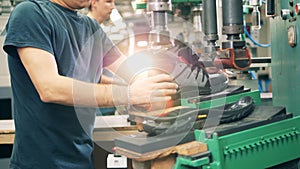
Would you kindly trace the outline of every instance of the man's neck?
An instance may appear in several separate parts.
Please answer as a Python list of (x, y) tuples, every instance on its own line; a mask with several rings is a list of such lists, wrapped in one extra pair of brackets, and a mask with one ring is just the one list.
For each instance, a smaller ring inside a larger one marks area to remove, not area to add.
[(88, 16), (91, 18), (95, 19), (100, 25), (103, 21), (101, 17), (96, 17), (98, 16), (94, 15), (90, 10), (87, 15)]
[(89, 6), (90, 2), (81, 3), (81, 4), (75, 2), (71, 3), (73, 2), (68, 3), (64, 0), (50, 0), (50, 1), (59, 5), (65, 8), (69, 9), (73, 11), (77, 11), (76, 10), (84, 8)]

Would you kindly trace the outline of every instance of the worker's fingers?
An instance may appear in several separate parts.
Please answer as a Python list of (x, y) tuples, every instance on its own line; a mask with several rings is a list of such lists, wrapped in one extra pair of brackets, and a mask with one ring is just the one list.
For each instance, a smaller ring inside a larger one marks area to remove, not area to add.
[(174, 80), (170, 75), (164, 74), (159, 74), (154, 76), (148, 77), (154, 82), (170, 82)]
[(161, 102), (166, 102), (171, 100), (173, 98), (170, 96), (151, 96), (153, 97), (136, 98), (132, 98), (132, 102), (137, 103), (133, 105), (137, 105), (142, 106), (144, 105), (145, 106), (149, 106), (149, 104), (151, 105), (152, 103)]
[(163, 82), (159, 83), (156, 83), (154, 87), (152, 88), (155, 89), (177, 89), (178, 87), (179, 86), (175, 83), (167, 82)]
[(139, 78), (130, 85), (130, 95), (129, 93), (130, 99), (130, 104), (146, 104), (155, 101), (167, 101), (171, 99), (170, 95), (176, 94), (178, 86), (177, 84), (172, 82), (173, 78), (171, 76), (164, 74), (158, 74), (160, 75), (156, 75), (146, 78)]
[(152, 92), (150, 97), (157, 96), (164, 96), (176, 94), (177, 90), (175, 89), (158, 89), (160, 90), (155, 90)]
[(150, 103), (161, 102), (165, 102), (170, 100), (173, 98), (170, 96), (163, 96), (161, 97), (152, 97), (150, 101)]

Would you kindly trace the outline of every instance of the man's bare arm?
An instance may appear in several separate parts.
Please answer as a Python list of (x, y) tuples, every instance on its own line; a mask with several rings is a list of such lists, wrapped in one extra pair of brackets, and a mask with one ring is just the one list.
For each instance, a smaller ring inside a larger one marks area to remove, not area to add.
[(22, 62), (39, 94), (42, 101), (48, 103), (55, 103), (67, 105), (89, 106), (96, 107), (114, 106), (116, 104), (126, 104), (130, 101), (130, 104), (149, 104), (150, 100), (164, 101), (172, 99), (169, 95), (176, 93), (177, 84), (171, 83), (173, 79), (166, 75), (162, 75), (145, 79), (138, 80), (129, 86), (122, 86), (103, 84), (98, 84), (88, 83), (59, 75), (55, 58), (52, 54), (40, 49), (29, 47), (17, 48)]
[(113, 106), (112, 91), (112, 85), (97, 84), (89, 83), (77, 80), (67, 77), (59, 75), (55, 58), (52, 54), (40, 49), (28, 47), (24, 48), (18, 48), (18, 52), (20, 56), (21, 60), (31, 79), (40, 96), (41, 100), (48, 103), (57, 103), (67, 105), (93, 106)]

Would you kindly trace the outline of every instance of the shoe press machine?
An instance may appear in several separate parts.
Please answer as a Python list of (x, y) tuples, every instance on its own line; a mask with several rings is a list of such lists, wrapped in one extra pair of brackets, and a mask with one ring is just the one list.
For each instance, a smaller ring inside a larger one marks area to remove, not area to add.
[[(196, 140), (207, 145), (208, 149), (207, 151), (188, 156), (178, 155), (173, 168), (176, 169), (199, 168), (206, 169), (246, 169), (281, 168), (296, 169), (300, 168), (299, 157), (300, 159), (300, 117), (295, 113), (290, 113), (285, 106), (262, 106), (259, 91), (253, 91), (242, 86), (232, 86), (228, 85), (226, 88), (216, 92), (189, 96), (189, 94), (177, 98), (177, 105), (178, 109), (173, 109), (167, 113), (165, 117), (134, 115), (144, 117), (143, 127), (145, 131), (134, 135), (121, 137), (116, 139), (115, 144), (118, 152), (123, 156), (122, 151), (118, 151), (124, 149), (141, 155)], [(249, 68), (251, 61), (249, 52), (244, 41), (239, 38), (243, 31), (243, 12), (242, 0), (222, 0), (223, 25), (222, 33), (227, 35), (227, 40), (222, 43), (222, 47), (215, 45), (218, 39), (217, 28), (216, 0), (188, 1), (173, 0), (172, 3), (186, 2), (202, 4), (203, 8), (204, 30), (206, 44), (200, 57), (204, 55), (212, 58), (213, 62), (205, 63), (205, 65), (211, 64), (217, 67), (221, 65), (225, 68), (233, 68), (243, 70)], [(165, 13), (170, 9), (171, 2), (167, 0), (149, 0), (147, 3), (147, 9), (151, 11), (153, 20), (158, 19), (152, 26), (152, 32), (150, 32), (150, 39), (154, 45), (167, 43), (170, 39), (166, 38), (169, 33), (166, 27), (166, 17)], [(267, 0), (267, 5), (270, 13), (274, 12), (273, 25), (288, 22), (275, 15), (282, 8), (292, 8), (288, 14), (281, 12), (281, 15), (287, 15), (290, 20), (289, 25), (295, 26), (296, 17), (293, 13), (292, 7), (299, 5), (296, 1), (291, 0), (286, 2), (273, 0)], [(272, 43), (278, 47), (278, 42), (272, 39)], [(272, 28), (270, 32), (274, 32), (281, 25), (277, 27)], [(293, 110), (296, 108), (288, 108), (288, 110)], [(279, 49), (272, 49), (273, 52)], [(278, 102), (279, 98), (274, 100)], [(185, 92), (189, 93), (187, 89)]]

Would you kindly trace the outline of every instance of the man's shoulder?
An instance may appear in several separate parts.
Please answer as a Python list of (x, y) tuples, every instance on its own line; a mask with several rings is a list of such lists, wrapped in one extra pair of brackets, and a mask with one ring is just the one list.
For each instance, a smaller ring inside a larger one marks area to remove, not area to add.
[(40, 10), (44, 3), (45, 5), (45, 1), (28, 0), (25, 1), (24, 1), (18, 4), (14, 9), (15, 12), (20, 11), (22, 11), (23, 16), (27, 11), (27, 14), (29, 14), (37, 10)]
[(16, 5), (15, 9), (24, 8), (34, 8), (39, 6), (44, 3), (46, 2), (44, 1), (31, 0), (27, 0), (25, 1), (24, 1), (20, 3), (17, 5)]
[(11, 22), (15, 21), (19, 22), (23, 24), (26, 24), (27, 21), (29, 26), (31, 24), (34, 22), (38, 22), (41, 20), (43, 20), (44, 21), (47, 16), (48, 13), (50, 13), (46, 11), (48, 11), (46, 6), (50, 6), (49, 3), (51, 1), (30, 0), (26, 0), (16, 5), (11, 14), (10, 17), (9, 21)]
[(96, 31), (99, 33), (104, 34), (104, 31), (103, 31), (101, 26), (99, 24), (95, 19), (83, 14), (81, 14), (81, 19), (82, 17), (84, 21), (89, 28), (93, 29), (93, 32), (97, 32)]

